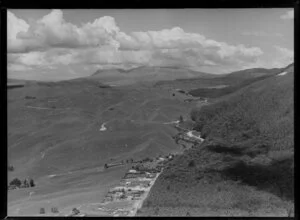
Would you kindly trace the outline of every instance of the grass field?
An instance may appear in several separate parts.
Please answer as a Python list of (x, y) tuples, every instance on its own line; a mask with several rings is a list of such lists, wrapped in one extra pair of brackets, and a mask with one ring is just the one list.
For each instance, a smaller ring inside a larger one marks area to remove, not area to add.
[[(97, 172), (106, 163), (124, 161), (131, 158), (135, 160), (162, 155), (180, 150), (180, 146), (176, 145), (171, 137), (177, 132), (175, 128), (163, 123), (177, 120), (179, 116), (188, 114), (191, 105), (183, 104), (183, 98), (173, 96), (168, 90), (155, 88), (143, 85), (116, 87), (107, 87), (97, 81), (86, 79), (55, 82), (34, 82), (23, 87), (8, 90), (8, 163), (15, 167), (14, 171), (8, 173), (8, 182), (15, 178), (23, 179), (29, 177), (33, 178), (36, 184), (36, 188), (22, 189), (9, 191), (8, 198), (9, 215), (19, 214), (24, 215), (38, 214), (37, 204), (45, 205), (44, 197), (53, 197), (51, 204), (57, 205), (60, 210), (69, 205), (86, 202), (87, 196), (81, 201), (83, 189), (90, 195), (95, 189), (98, 194), (97, 200), (101, 201), (101, 196), (114, 182), (119, 180), (123, 174), (123, 168), (117, 168), (114, 174)], [(107, 130), (100, 131), (101, 126), (104, 122)], [(28, 200), (30, 191), (34, 192)]]

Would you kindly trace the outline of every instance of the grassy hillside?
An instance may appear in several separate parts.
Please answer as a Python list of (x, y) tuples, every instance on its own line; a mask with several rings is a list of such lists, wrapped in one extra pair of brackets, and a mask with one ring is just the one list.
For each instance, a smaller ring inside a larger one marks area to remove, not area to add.
[[(14, 190), (8, 192), (9, 213), (21, 214), (37, 214), (39, 210), (36, 203), (40, 202), (47, 203), (45, 196), (51, 196), (54, 205), (60, 203), (60, 197), (51, 195), (65, 194), (64, 205), (71, 205), (75, 202), (80, 203), (80, 198), (73, 200), (81, 189), (91, 194), (97, 187), (97, 192), (101, 191), (103, 195), (115, 181), (119, 181), (125, 171), (125, 167), (116, 167), (116, 174), (113, 181), (107, 182), (111, 177), (110, 171), (102, 171), (103, 165), (107, 163), (124, 161), (130, 158), (135, 160), (167, 154), (180, 149), (171, 137), (177, 133), (176, 129), (169, 125), (163, 123), (177, 120), (179, 116), (188, 114), (191, 104), (183, 105), (184, 101), (173, 97), (169, 91), (144, 85), (140, 86), (113, 87), (107, 86), (96, 80), (83, 79), (55, 82), (37, 82), (24, 85), (24, 87), (8, 90), (8, 163), (14, 166), (15, 170), (8, 173), (8, 182), (15, 178), (23, 179), (29, 177), (34, 179), (36, 187), (31, 189), (34, 193), (33, 197), (28, 198), (30, 192), (26, 190)], [(101, 201), (101, 197), (94, 196), (96, 201)], [(102, 131), (100, 129), (104, 123), (106, 130)]]
[[(294, 107), (293, 103), (294, 76), (293, 67), (289, 66), (272, 76), (245, 86), (234, 92), (223, 97), (212, 104), (204, 106), (191, 112), (191, 117), (196, 123), (196, 128), (206, 138), (204, 143), (187, 151), (173, 160), (165, 169), (158, 179), (138, 215), (151, 215), (212, 216), (284, 216), (293, 215), (294, 189), (293, 185), (294, 175)], [(282, 72), (287, 74), (277, 75)]]
[(220, 77), (219, 80), (223, 81), (227, 83), (227, 86), (222, 88), (203, 88), (193, 89), (189, 91), (189, 94), (196, 97), (200, 97), (215, 98), (223, 96), (232, 93), (253, 83), (273, 76), (281, 72), (283, 70), (281, 69), (268, 69), (256, 68), (254, 69), (244, 70), (236, 72)]
[(280, 69), (273, 69), (256, 68), (252, 69), (248, 69), (235, 72), (228, 74), (223, 74), (219, 75), (215, 74), (199, 75), (198, 77), (191, 79), (180, 79), (165, 81), (158, 82), (154, 85), (157, 87), (161, 87), (173, 89), (182, 89), (194, 96), (203, 97), (213, 98), (228, 94), (237, 90), (238, 89), (250, 84), (254, 82), (276, 74), (282, 70)]

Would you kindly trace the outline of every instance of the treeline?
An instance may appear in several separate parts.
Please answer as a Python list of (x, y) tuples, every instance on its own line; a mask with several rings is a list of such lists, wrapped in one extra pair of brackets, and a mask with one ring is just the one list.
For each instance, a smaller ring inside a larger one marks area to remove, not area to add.
[(35, 187), (35, 185), (34, 180), (30, 178), (28, 180), (27, 178), (23, 180), (23, 181), (17, 178), (13, 179), (9, 184), (8, 189), (10, 190), (20, 188), (24, 188)]

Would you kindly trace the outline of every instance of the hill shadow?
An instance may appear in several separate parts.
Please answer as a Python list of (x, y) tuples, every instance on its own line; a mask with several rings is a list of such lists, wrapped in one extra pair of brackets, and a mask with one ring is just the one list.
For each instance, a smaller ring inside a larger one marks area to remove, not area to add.
[(235, 156), (242, 156), (244, 153), (242, 148), (234, 147), (230, 147), (219, 145), (210, 145), (206, 147), (208, 148), (208, 150), (213, 152), (225, 154), (229, 154)]
[(283, 199), (294, 201), (294, 171), (291, 167), (293, 163), (293, 158), (290, 158), (274, 162), (269, 165), (251, 164), (247, 164), (241, 160), (233, 166), (220, 171), (223, 177), (228, 178), (232, 180), (239, 181), (250, 186), (253, 186), (259, 190), (267, 191)]

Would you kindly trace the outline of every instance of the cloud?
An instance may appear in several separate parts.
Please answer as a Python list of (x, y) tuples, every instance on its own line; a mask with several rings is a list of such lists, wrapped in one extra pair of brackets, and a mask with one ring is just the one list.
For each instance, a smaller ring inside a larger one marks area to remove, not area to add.
[(8, 22), (13, 26), (17, 25), (17, 27), (22, 26), (19, 28), (8, 29), (8, 36), (13, 36), (10, 38), (14, 38), (19, 41), (18, 47), (20, 48), (16, 49), (14, 44), (8, 44), (8, 52), (26, 52), (36, 50), (44, 50), (50, 48), (68, 48), (91, 47), (114, 44), (113, 39), (114, 34), (120, 30), (116, 25), (114, 18), (106, 16), (95, 20), (93, 23), (87, 23), (79, 27), (65, 21), (61, 10), (52, 10), (51, 12), (29, 26), (26, 22), (18, 18), (9, 11)]
[(288, 11), (284, 14), (279, 17), (284, 20), (289, 20), (294, 19), (294, 10), (289, 10), (291, 11)]
[(16, 52), (22, 50), (23, 44), (22, 40), (18, 39), (17, 35), (21, 32), (25, 32), (28, 30), (29, 26), (24, 20), (17, 18), (14, 14), (9, 11), (7, 13), (7, 40), (8, 52)]
[(9, 69), (17, 71), (23, 69), (20, 67), (29, 68), (40, 68), (49, 69), (56, 65), (70, 65), (74, 64), (85, 65), (94, 65), (109, 66), (114, 65), (125, 66), (148, 65), (152, 66), (161, 65), (186, 66), (196, 68), (204, 66), (213, 66), (223, 68), (234, 67), (238, 69), (242, 66), (256, 62), (264, 52), (258, 47), (247, 47), (241, 44), (237, 45), (230, 45), (224, 42), (220, 42), (207, 38), (201, 34), (185, 32), (182, 28), (176, 27), (155, 31), (134, 32), (128, 33), (122, 32), (118, 26), (114, 18), (109, 16), (100, 17), (92, 22), (88, 22), (78, 26), (65, 21), (61, 10), (52, 10), (51, 12), (40, 19), (29, 24), (25, 21), (16, 17), (13, 13), (8, 12), (8, 34), (8, 57)]
[(282, 37), (283, 35), (279, 33), (269, 33), (261, 31), (246, 31), (241, 33), (243, 34), (241, 35), (248, 36), (263, 37), (271, 37), (275, 36), (278, 37)]
[(293, 51), (289, 49), (278, 46), (274, 46), (276, 50), (277, 54), (277, 57), (274, 62), (273, 60), (272, 66), (277, 67), (279, 68), (284, 67), (294, 62), (294, 51)]

